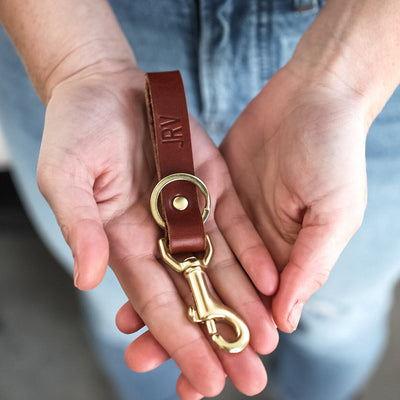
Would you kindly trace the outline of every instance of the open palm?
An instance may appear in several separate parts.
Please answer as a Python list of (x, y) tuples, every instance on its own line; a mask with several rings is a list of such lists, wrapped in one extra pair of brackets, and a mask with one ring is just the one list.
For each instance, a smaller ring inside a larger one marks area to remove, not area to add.
[(192, 303), (190, 293), (182, 277), (166, 269), (160, 264), (157, 241), (161, 234), (149, 211), (149, 196), (155, 184), (155, 169), (145, 114), (143, 73), (133, 68), (100, 73), (79, 73), (56, 87), (47, 108), (45, 127), (38, 169), (38, 180), (40, 188), (53, 210), (67, 242), (72, 250), (75, 262), (75, 284), (82, 289), (89, 289), (97, 285), (103, 277), (108, 264), (112, 267), (130, 301), (118, 314), (118, 323), (122, 329), (133, 333), (145, 323), (150, 329), (129, 347), (126, 356), (128, 364), (138, 372), (155, 368), (171, 356), (183, 371), (176, 388), (183, 399), (199, 398), (199, 394), (213, 396), (223, 389), (226, 374), (245, 394), (256, 394), (267, 384), (265, 370), (256, 353), (270, 353), (277, 345), (277, 334), (272, 319), (239, 263), (245, 268), (266, 294), (272, 294), (277, 288), (277, 274), (269, 255), (238, 201), (225, 163), (216, 147), (197, 123), (191, 120), (193, 150), (196, 174), (207, 184), (213, 201), (212, 211), (206, 229), (214, 245), (215, 251), (208, 273), (214, 289), (223, 302), (239, 313), (250, 327), (251, 346), (238, 355), (227, 355), (212, 345), (200, 327), (188, 321), (186, 314), (187, 306)]
[(270, 252), (280, 272), (280, 286), (272, 302), (273, 315), (278, 327), (287, 332), (292, 332), (297, 326), (303, 305), (314, 292), (327, 280), (329, 272), (349, 240), (361, 223), (366, 201), (365, 139), (366, 133), (363, 117), (362, 102), (357, 94), (333, 76), (312, 81), (298, 75), (290, 64), (275, 75), (239, 117), (223, 143), (221, 149), (229, 167), (234, 184), (249, 216), (252, 220)]

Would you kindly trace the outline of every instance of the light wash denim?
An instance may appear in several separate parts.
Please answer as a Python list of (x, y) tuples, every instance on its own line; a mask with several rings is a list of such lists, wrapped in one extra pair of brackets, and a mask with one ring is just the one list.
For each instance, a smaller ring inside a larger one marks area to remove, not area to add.
[[(385, 345), (388, 327), (387, 320), (393, 292), (400, 270), (400, 91), (397, 90), (371, 128), (367, 142), (367, 157), (369, 200), (363, 225), (351, 241), (333, 270), (327, 284), (312, 297), (305, 307), (299, 328), (293, 335), (281, 335), (279, 347), (266, 361), (269, 377), (269, 390), (280, 400), (347, 400), (360, 389), (373, 370)], [(314, 0), (192, 0), (145, 1), (111, 0), (111, 4), (134, 51), (140, 67), (145, 71), (182, 70), (190, 112), (200, 121), (218, 144), (242, 110), (274, 73), (288, 61), (300, 37), (315, 17), (323, 2)], [(4, 32), (0, 32), (0, 120), (11, 155), (13, 177), (28, 213), (44, 241), (65, 268), (72, 273), (72, 258), (49, 208), (37, 189), (35, 175), (45, 110), (35, 93), (23, 67)], [(126, 336), (119, 333), (114, 324), (115, 313), (126, 299), (110, 270), (99, 287), (81, 296), (88, 327), (98, 355), (122, 400), (158, 400), (177, 399), (175, 385), (179, 370), (172, 361), (147, 374), (135, 374), (124, 365), (123, 351), (135, 335)], [(311, 9), (301, 13), (295, 11), (296, 7)]]

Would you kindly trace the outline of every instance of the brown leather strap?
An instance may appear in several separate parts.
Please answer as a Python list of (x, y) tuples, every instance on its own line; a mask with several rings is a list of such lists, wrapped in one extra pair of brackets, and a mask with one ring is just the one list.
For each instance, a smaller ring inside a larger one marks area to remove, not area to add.
[[(146, 100), (150, 130), (159, 180), (174, 173), (182, 172), (194, 175), (194, 170), (189, 121), (183, 84), (179, 70), (170, 72), (150, 73), (146, 74)], [(196, 186), (189, 182), (180, 180), (168, 184), (161, 192), (161, 202), (163, 215), (166, 222), (169, 248), (171, 254), (202, 251), (205, 249), (205, 233), (197, 197)], [(173, 201), (176, 196), (184, 197), (189, 201), (186, 210), (179, 210), (174, 207)]]

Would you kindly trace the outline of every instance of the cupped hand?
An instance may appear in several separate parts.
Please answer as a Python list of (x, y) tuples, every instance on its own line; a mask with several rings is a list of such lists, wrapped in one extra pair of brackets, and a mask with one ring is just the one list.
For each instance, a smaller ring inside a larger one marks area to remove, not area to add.
[(231, 129), (221, 147), (239, 196), (250, 218), (256, 227), (280, 272), (280, 284), (272, 303), (273, 318), (282, 331), (291, 332), (297, 328), (303, 305), (312, 294), (326, 282), (330, 271), (344, 248), (362, 222), (366, 201), (366, 183), (365, 144), (366, 132), (364, 99), (332, 73), (314, 77), (301, 76), (291, 63), (276, 73), (260, 93), (245, 109)]
[(262, 390), (266, 383), (266, 372), (256, 353), (270, 353), (277, 345), (277, 334), (270, 311), (266, 310), (241, 265), (266, 294), (275, 293), (278, 277), (275, 267), (259, 236), (248, 219), (236, 195), (225, 163), (218, 150), (196, 122), (191, 120), (195, 173), (207, 184), (213, 203), (211, 214), (206, 226), (216, 251), (208, 270), (208, 275), (215, 291), (222, 301), (240, 314), (249, 326), (251, 337), (250, 346), (238, 355), (228, 355), (213, 346), (199, 325), (191, 323), (186, 316), (188, 306), (192, 300), (184, 279), (160, 264), (157, 240), (162, 235), (150, 214), (149, 196), (156, 182), (155, 169), (146, 119), (143, 73), (132, 67), (99, 71), (82, 71), (64, 81), (54, 89), (47, 107), (44, 133), (38, 168), (39, 187), (52, 208), (75, 260), (75, 285), (81, 289), (89, 289), (97, 285), (103, 277), (108, 264), (112, 267), (130, 301), (129, 305), (124, 307), (119, 319), (131, 321), (126, 330), (135, 331), (145, 323), (150, 329), (129, 347), (126, 356), (128, 364), (136, 371), (152, 370), (171, 356), (183, 372), (176, 387), (182, 399), (195, 399), (215, 395), (223, 388), (226, 374), (245, 394), (254, 394)]

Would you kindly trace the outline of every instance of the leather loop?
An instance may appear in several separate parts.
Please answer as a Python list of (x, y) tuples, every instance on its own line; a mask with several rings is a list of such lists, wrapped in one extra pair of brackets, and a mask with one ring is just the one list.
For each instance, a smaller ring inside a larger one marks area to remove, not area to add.
[[(194, 170), (189, 121), (183, 84), (179, 71), (169, 71), (171, 72), (146, 73), (146, 100), (149, 124), (158, 176), (159, 180), (175, 173), (185, 173), (194, 175)], [(169, 252), (173, 254), (188, 252), (205, 251), (205, 236), (204, 227), (198, 201), (196, 186), (190, 182), (179, 180), (166, 185), (161, 193), (161, 206), (167, 229)], [(185, 197), (189, 203), (184, 210), (179, 210), (173, 206), (173, 201), (178, 196)]]

